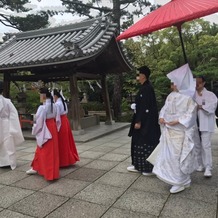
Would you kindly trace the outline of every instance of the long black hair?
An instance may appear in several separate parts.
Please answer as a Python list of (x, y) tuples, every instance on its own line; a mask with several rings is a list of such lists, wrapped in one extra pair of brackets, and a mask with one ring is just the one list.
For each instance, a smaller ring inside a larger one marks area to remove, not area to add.
[(47, 89), (49, 88), (44, 87), (40, 89), (40, 93), (43, 94), (47, 95), (46, 96), (46, 98), (50, 98), (51, 102), (51, 113), (53, 113), (53, 102), (54, 104), (53, 98), (49, 90)]
[(57, 96), (59, 98), (61, 98), (64, 108), (64, 111), (66, 111), (66, 109), (65, 100), (64, 100), (62, 95), (59, 93), (61, 92), (56, 89), (54, 89), (53, 92), (53, 94)]

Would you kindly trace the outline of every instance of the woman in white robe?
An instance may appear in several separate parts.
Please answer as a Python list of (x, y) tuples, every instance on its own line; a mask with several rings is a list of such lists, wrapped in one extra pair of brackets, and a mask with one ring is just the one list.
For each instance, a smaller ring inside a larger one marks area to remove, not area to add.
[[(170, 190), (171, 193), (176, 193), (184, 190), (185, 188), (190, 186), (191, 180), (190, 175), (196, 168), (196, 161), (194, 149), (194, 135), (196, 127), (196, 109), (197, 105), (189, 95), (194, 95), (194, 87), (193, 78), (190, 70), (187, 65), (167, 75), (170, 79), (172, 83), (171, 86), (172, 92), (168, 96), (163, 107), (160, 112), (159, 117), (159, 122), (161, 125), (162, 132), (159, 144), (155, 150), (148, 159), (154, 166), (153, 173), (157, 175), (158, 178), (173, 186)], [(191, 77), (188, 80), (187, 77)]]
[(0, 81), (0, 167), (9, 166), (10, 166), (12, 170), (16, 168), (16, 146), (22, 143), (24, 140), (22, 132), (17, 111), (10, 99), (5, 98), (2, 96), (3, 88), (3, 82)]

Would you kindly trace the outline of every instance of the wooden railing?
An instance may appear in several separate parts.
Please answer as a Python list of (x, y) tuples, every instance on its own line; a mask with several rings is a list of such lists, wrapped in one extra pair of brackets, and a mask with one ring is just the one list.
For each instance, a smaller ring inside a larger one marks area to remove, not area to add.
[(34, 121), (33, 120), (33, 114), (23, 114), (19, 113), (19, 119), (21, 127), (22, 129), (24, 127), (24, 123), (27, 123), (32, 126)]

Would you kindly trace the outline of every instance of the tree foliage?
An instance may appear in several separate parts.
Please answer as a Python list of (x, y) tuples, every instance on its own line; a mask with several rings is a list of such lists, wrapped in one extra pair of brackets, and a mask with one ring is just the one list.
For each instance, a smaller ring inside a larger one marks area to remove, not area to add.
[(155, 5), (151, 5), (150, 1), (146, 0), (113, 0), (109, 1), (110, 3), (105, 4), (106, 1), (100, 0), (91, 0), (87, 1), (81, 0), (61, 0), (63, 5), (67, 8), (65, 12), (75, 15), (84, 16), (88, 18), (92, 18), (100, 16), (107, 13), (112, 13), (114, 21), (118, 24), (119, 28), (120, 27), (120, 23), (122, 23), (121, 28), (121, 30), (126, 28), (133, 24), (133, 15), (138, 16), (144, 14), (148, 7), (152, 10), (153, 10), (157, 7)]
[[(169, 94), (169, 81), (166, 76), (167, 73), (185, 64), (178, 32), (176, 28), (172, 27), (160, 31), (154, 32), (137, 40), (130, 39), (125, 41), (125, 46), (134, 63), (136, 66), (147, 65), (152, 69), (151, 79), (154, 85), (157, 95), (159, 106), (162, 106), (166, 96)], [(190, 67), (194, 75), (205, 75), (207, 80), (208, 89), (214, 89), (211, 85), (213, 82), (218, 81), (218, 24), (210, 24), (210, 23), (201, 19), (200, 19), (183, 24), (182, 29), (182, 34), (185, 46), (186, 53)]]
[[(39, 11), (35, 14), (36, 13), (31, 13), (32, 9), (26, 7), (26, 4), (29, 3), (29, 0), (0, 0), (0, 8), (3, 9), (0, 13), (0, 23), (5, 26), (14, 28), (21, 31), (26, 31), (30, 30), (37, 29), (48, 26), (49, 24), (49, 16), (51, 16), (58, 13), (58, 12), (43, 11)], [(23, 15), (22, 17), (14, 14), (21, 13), (27, 15), (24, 17)]]

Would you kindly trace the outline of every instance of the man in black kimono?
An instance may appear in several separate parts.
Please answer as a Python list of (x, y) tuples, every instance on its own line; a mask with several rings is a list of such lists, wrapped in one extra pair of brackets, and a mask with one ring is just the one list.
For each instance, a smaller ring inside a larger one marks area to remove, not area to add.
[(138, 69), (139, 73), (138, 79), (141, 85), (141, 87), (135, 98), (135, 112), (133, 116), (131, 125), (129, 133), (129, 136), (132, 137), (131, 146), (131, 151), (132, 165), (126, 168), (128, 171), (135, 172), (140, 172), (146, 176), (153, 175), (152, 173), (153, 165), (146, 160), (155, 148), (159, 142), (160, 134), (160, 127), (158, 121), (158, 112), (155, 94), (152, 86), (149, 80), (150, 70), (147, 66), (143, 66)]

